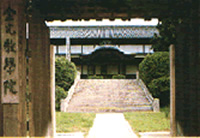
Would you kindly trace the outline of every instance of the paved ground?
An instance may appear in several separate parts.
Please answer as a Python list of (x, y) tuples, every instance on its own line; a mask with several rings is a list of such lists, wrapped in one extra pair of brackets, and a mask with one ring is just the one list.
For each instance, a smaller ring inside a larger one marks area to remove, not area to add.
[(76, 132), (74, 133), (56, 133), (56, 137), (61, 138), (84, 138), (84, 133), (80, 132)]
[(169, 138), (170, 136), (170, 132), (145, 132), (143, 133), (139, 133), (141, 137), (142, 138)]
[(94, 121), (93, 127), (90, 129), (89, 134), (87, 138), (137, 138), (137, 135), (132, 131), (131, 127), (127, 121), (125, 119), (123, 114), (121, 113), (104, 113), (100, 114), (96, 114), (96, 117)]
[[(146, 132), (142, 133), (138, 133), (140, 134), (140, 138), (170, 138), (170, 132)], [(80, 132), (76, 132), (74, 133), (57, 133), (56, 137), (61, 138), (84, 138), (84, 133)]]

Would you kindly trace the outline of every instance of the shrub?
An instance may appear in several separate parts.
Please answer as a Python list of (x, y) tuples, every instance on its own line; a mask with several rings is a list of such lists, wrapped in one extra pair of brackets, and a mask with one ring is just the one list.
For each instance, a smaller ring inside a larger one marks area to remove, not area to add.
[(147, 55), (145, 58), (139, 65), (140, 78), (146, 83), (144, 84), (148, 84), (154, 79), (156, 79), (165, 76), (169, 76), (169, 53), (167, 52), (157, 52), (151, 55)]
[(103, 76), (91, 75), (93, 76), (88, 76), (88, 79), (103, 79)]
[(139, 67), (140, 77), (144, 82), (149, 89), (150, 92), (152, 93), (153, 97), (159, 98), (161, 103), (161, 107), (166, 106), (169, 104), (170, 87), (169, 82), (170, 84), (169, 73), (169, 53), (167, 52), (157, 52), (151, 55), (147, 55), (144, 60), (140, 63)]
[(170, 106), (166, 106), (160, 109), (160, 111), (164, 113), (166, 118), (170, 119)]
[(117, 75), (114, 75), (113, 74), (112, 79), (125, 79), (127, 77), (125, 75), (119, 74), (115, 74)]
[(60, 86), (60, 87), (64, 88), (65, 92), (66, 90), (67, 92), (73, 83), (76, 76), (76, 71), (77, 73), (75, 65), (73, 62), (69, 62), (65, 57), (57, 57), (55, 62), (56, 66), (56, 85)]
[(149, 83), (148, 87), (150, 90), (153, 96), (153, 97), (158, 98), (160, 99), (160, 103), (161, 107), (166, 106), (170, 105), (169, 104), (170, 98), (170, 78), (168, 77), (163, 76), (165, 77), (161, 77), (157, 79), (152, 80), (150, 84)]
[(75, 63), (70, 62), (64, 57), (57, 57), (55, 61), (56, 69), (56, 76), (55, 74), (56, 82), (56, 110), (59, 110), (60, 108), (60, 100), (66, 98), (67, 96), (67, 92), (72, 85), (76, 76), (77, 70), (76, 72), (76, 68), (74, 64)]
[(59, 100), (64, 99), (67, 97), (67, 93), (62, 87), (58, 86), (56, 86), (56, 93), (55, 91), (56, 95), (55, 100), (56, 101), (56, 105), (54, 106), (56, 106), (56, 110), (60, 110), (60, 105), (61, 101)]

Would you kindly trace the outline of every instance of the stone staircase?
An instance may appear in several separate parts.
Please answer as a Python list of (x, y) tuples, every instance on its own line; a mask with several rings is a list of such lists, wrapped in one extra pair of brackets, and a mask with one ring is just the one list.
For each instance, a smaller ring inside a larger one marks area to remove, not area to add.
[(152, 105), (147, 99), (144, 92), (143, 91), (137, 84), (136, 80), (129, 80), (101, 79), (103, 80), (99, 79), (98, 80), (94, 79), (90, 79), (86, 80), (79, 80), (79, 81), (75, 87), (75, 90), (72, 98), (66, 110), (68, 112), (119, 112), (140, 111), (152, 111)]

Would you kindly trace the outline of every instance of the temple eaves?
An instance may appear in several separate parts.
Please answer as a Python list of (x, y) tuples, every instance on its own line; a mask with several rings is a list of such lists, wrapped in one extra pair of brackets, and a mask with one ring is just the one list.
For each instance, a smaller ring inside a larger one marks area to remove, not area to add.
[(153, 38), (154, 34), (159, 34), (159, 32), (156, 27), (157, 26), (50, 26), (50, 38), (53, 39), (59, 39), (69, 37), (75, 39), (106, 39), (121, 39), (140, 38)]

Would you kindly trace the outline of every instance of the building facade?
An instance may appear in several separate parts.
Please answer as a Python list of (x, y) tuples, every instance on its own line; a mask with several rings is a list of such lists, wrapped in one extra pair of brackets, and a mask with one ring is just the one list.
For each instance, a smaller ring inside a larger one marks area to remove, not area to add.
[(56, 56), (64, 56), (75, 63), (79, 72), (81, 72), (81, 78), (86, 78), (93, 75), (102, 76), (105, 78), (112, 78), (113, 75), (120, 74), (125, 75), (127, 79), (136, 78), (136, 74), (138, 70), (138, 65), (144, 58), (148, 54), (154, 52), (151, 48), (151, 40), (154, 35), (159, 33), (155, 26), (78, 26), (50, 26), (51, 44), (55, 45), (54, 49)]

